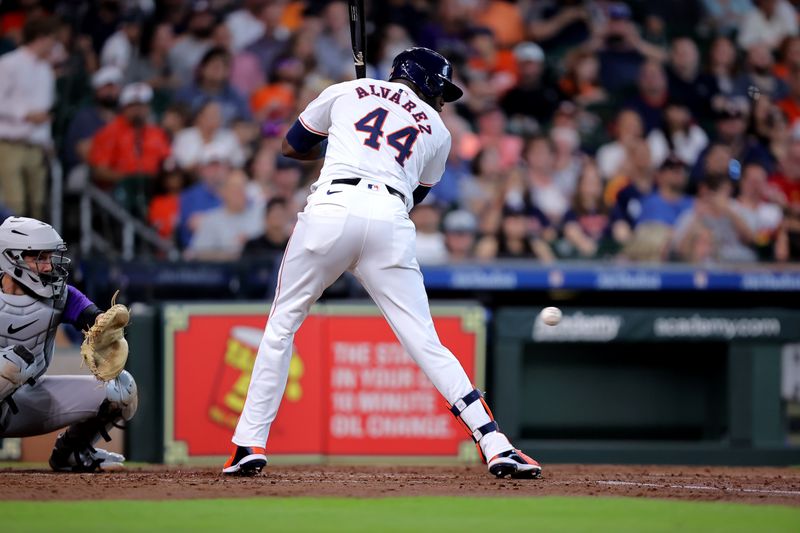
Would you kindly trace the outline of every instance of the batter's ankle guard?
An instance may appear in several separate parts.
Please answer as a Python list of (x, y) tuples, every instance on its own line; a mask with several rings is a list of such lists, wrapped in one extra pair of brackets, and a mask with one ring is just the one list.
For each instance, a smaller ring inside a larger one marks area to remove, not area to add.
[[(482, 393), (477, 389), (474, 390), (452, 404), (448, 404), (449, 410), (456, 418), (474, 442), (483, 462), (487, 462), (479, 443), (484, 436), (495, 431), (499, 431), (499, 427), (491, 411), (485, 401)], [(480, 401), (489, 417), (490, 421), (474, 429), (470, 428), (461, 416), (466, 409), (476, 401)]]
[(122, 420), (122, 413), (120, 409), (112, 407), (110, 401), (106, 400), (100, 406), (97, 415), (87, 420), (72, 425), (57, 438), (49, 461), (51, 467), (55, 470), (71, 470), (75, 472), (94, 472), (99, 470), (101, 461), (96, 459), (94, 455), (96, 451), (93, 446), (101, 437), (107, 442), (111, 440), (108, 431), (113, 427), (120, 427), (116, 424)]

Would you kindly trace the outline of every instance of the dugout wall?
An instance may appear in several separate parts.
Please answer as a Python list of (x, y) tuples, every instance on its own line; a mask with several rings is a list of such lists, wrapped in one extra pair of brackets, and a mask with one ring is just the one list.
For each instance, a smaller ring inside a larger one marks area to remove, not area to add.
[[(295, 337), (294, 352), (282, 405), (270, 435), (270, 461), (292, 462), (350, 461), (467, 462), (477, 461), (477, 452), (428, 379), (405, 352), (375, 304), (317, 303)], [(128, 448), (130, 460), (179, 464), (221, 464), (229, 453), (230, 439), (243, 406), (252, 369), (269, 311), (269, 305), (228, 302), (206, 303), (166, 303), (158, 307), (135, 309), (128, 334), (132, 355), (128, 366), (139, 382), (140, 409), (130, 424)], [(450, 305), (433, 305), (431, 309), (440, 338), (453, 349), (471, 380), (479, 387), (485, 388), (486, 311), (474, 303), (462, 302)]]
[(785, 403), (781, 396), (781, 352), (786, 344), (800, 340), (800, 312), (774, 309), (725, 310), (703, 309), (564, 309), (564, 320), (556, 327), (547, 326), (536, 319), (540, 308), (499, 309), (494, 318), (494, 342), (491, 356), (489, 400), (504, 430), (518, 445), (545, 462), (594, 462), (688, 464), (800, 464), (800, 447), (788, 444)]

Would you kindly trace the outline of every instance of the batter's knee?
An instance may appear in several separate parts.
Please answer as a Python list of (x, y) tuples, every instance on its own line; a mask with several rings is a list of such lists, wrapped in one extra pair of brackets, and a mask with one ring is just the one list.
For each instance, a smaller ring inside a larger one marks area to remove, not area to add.
[(118, 377), (106, 383), (106, 397), (112, 408), (119, 409), (124, 420), (128, 421), (133, 417), (138, 407), (138, 391), (136, 383), (132, 375), (127, 371), (123, 370)]

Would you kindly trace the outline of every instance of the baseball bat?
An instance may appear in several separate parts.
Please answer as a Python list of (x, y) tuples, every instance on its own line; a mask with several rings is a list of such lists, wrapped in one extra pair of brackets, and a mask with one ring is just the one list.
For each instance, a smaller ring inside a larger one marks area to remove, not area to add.
[(349, 0), (350, 29), (352, 46), (356, 77), (360, 79), (366, 77), (366, 42), (365, 19), (364, 0)]

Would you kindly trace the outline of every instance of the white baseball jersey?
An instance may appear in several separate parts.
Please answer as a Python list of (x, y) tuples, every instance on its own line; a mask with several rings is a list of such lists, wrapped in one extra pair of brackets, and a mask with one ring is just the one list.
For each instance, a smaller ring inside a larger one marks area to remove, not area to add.
[(306, 109), (299, 117), (301, 124), (312, 133), (328, 137), (328, 145), (320, 177), (312, 187), (312, 193), (320, 185), (339, 178), (369, 178), (394, 188), (405, 195), (408, 209), (414, 206), (411, 201), (413, 191), (418, 185), (433, 186), (440, 180), (450, 150), (451, 138), (438, 113), (406, 86), (400, 83), (366, 78), (341, 83), (328, 87)]

